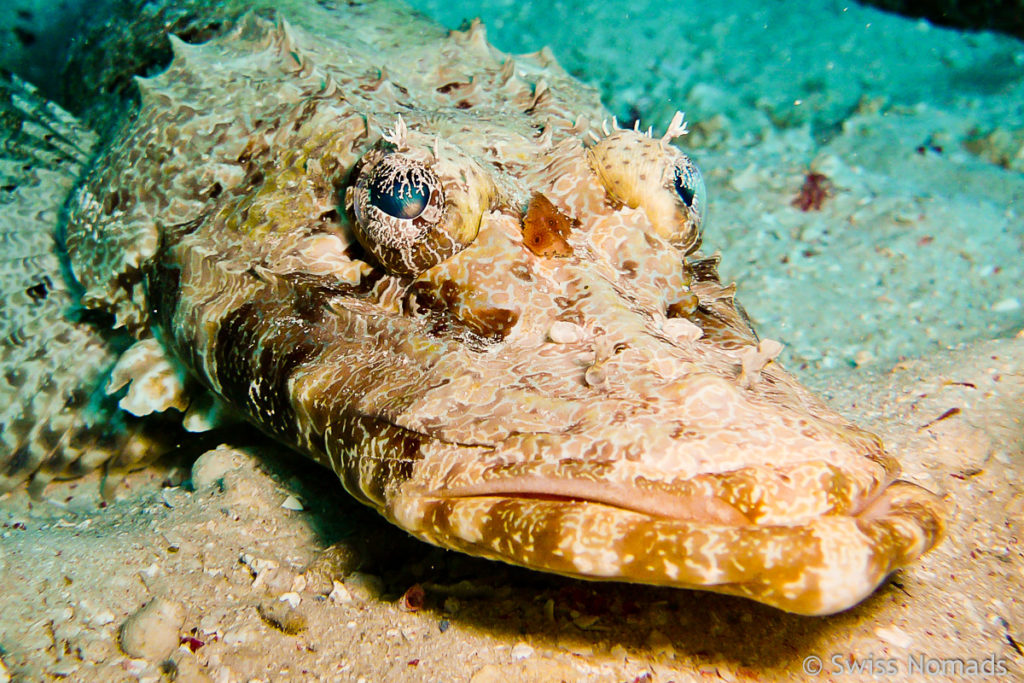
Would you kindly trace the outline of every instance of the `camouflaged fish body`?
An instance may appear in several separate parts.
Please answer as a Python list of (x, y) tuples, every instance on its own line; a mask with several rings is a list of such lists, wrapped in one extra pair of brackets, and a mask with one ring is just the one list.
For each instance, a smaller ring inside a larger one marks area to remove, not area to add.
[(188, 406), (175, 363), (262, 429), (334, 469), (347, 491), (407, 531), (437, 545), (559, 574), (706, 589), (745, 596), (797, 613), (818, 614), (843, 610), (869, 594), (888, 574), (932, 547), (941, 533), (942, 511), (931, 493), (896, 479), (900, 468), (877, 438), (833, 413), (774, 363), (778, 344), (758, 340), (716, 275), (716, 261), (697, 252), (705, 200), (698, 172), (670, 141), (686, 129), (678, 117), (663, 138), (610, 126), (594, 92), (565, 74), (547, 51), (513, 58), (491, 48), (480, 25), (449, 35), (402, 8), (371, 2), (361, 6), (246, 15), (218, 38), (198, 46), (174, 40), (174, 60), (164, 73), (139, 82), (143, 102), (137, 116), (100, 155), (69, 205), (65, 246), (86, 307), (109, 313), (140, 340), (116, 363), (110, 389), (129, 387), (121, 405), (136, 415)]

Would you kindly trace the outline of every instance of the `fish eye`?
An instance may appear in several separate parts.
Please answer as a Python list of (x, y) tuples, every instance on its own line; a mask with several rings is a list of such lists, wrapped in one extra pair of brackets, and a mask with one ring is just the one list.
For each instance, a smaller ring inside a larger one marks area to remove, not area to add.
[(427, 207), (432, 193), (432, 188), (437, 186), (437, 181), (429, 171), (397, 155), (390, 155), (377, 165), (369, 182), (369, 203), (392, 218), (411, 220), (421, 216)]
[(445, 192), (440, 179), (424, 162), (401, 152), (377, 148), (367, 153), (357, 167), (355, 184), (346, 190), (346, 203), (352, 214), (356, 237), (387, 271), (397, 275), (416, 275), (453, 253), (453, 244), (444, 235)]
[(682, 160), (676, 164), (673, 173), (673, 186), (678, 197), (682, 200), (686, 207), (694, 211), (699, 217), (703, 218), (706, 202), (706, 188), (699, 170), (685, 155)]
[[(464, 249), (474, 240), (479, 229), (483, 213), (490, 205), (493, 188), (484, 171), (468, 157), (452, 146), (439, 146), (435, 144), (403, 144), (399, 146), (386, 139), (365, 153), (357, 164), (344, 198), (356, 238), (388, 273), (399, 276), (416, 276), (448, 259)], [(411, 138), (416, 134), (403, 130), (403, 135)]]

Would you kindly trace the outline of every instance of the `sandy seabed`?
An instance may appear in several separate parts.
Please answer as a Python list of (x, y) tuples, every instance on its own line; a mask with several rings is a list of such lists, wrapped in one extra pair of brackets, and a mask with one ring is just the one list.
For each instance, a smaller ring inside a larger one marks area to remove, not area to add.
[[(52, 485), (45, 501), (31, 502), (22, 491), (2, 500), (0, 630), (4, 665), (19, 680), (154, 680), (176, 673), (178, 680), (248, 681), (259, 680), (601, 681), (800, 680), (820, 664), (823, 680), (870, 680), (873, 672), (897, 681), (930, 672), (929, 680), (962, 680), (963, 667), (1006, 674), (978, 677), (1009, 681), (1024, 676), (1019, 640), (1024, 616), (1021, 592), (1024, 501), (1020, 407), (1024, 398), (1024, 338), (981, 343), (876, 371), (852, 370), (817, 376), (815, 383), (841, 411), (877, 428), (903, 460), (906, 477), (946, 496), (951, 512), (947, 538), (935, 551), (893, 577), (869, 599), (847, 612), (821, 619), (789, 615), (745, 600), (697, 592), (561, 579), (445, 552), (412, 541), (354, 504), (316, 469), (265, 446), (221, 447), (203, 454), (192, 468), (196, 491), (173, 485), (187, 473), (188, 459), (133, 474), (116, 502), (101, 509), (96, 478)], [(331, 562), (348, 573), (341, 583), (323, 582), (318, 552), (332, 542)], [(120, 649), (131, 626), (144, 642), (133, 658)], [(138, 619), (138, 609), (154, 601), (164, 607), (165, 619)]]
[[(101, 503), (98, 477), (51, 485), (39, 502), (18, 491), (0, 498), (0, 680), (281, 680), (658, 681), (877, 680), (1024, 680), (1024, 217), (1024, 45), (1012, 39), (942, 30), (853, 6), (781, 2), (760, 6), (556, 4), (546, 14), (529, 5), (493, 3), (484, 18), (498, 47), (519, 52), (550, 43), (565, 67), (601, 87), (613, 112), (663, 127), (677, 108), (687, 110), (692, 132), (682, 143), (697, 159), (709, 184), (712, 214), (704, 245), (723, 251), (722, 275), (733, 281), (760, 334), (787, 344), (783, 362), (843, 414), (880, 433), (903, 464), (905, 478), (944, 495), (951, 509), (947, 537), (940, 546), (850, 611), (826, 618), (797, 617), (740, 599), (695, 592), (561, 579), (445, 552), (414, 542), (350, 501), (332, 477), (274, 446), (225, 433), (224, 444), (188, 444), (179, 458), (128, 476), (114, 502)], [(820, 208), (793, 206), (810, 172), (822, 175), (825, 191)], [(451, 26), (476, 10), (419, 3)], [(346, 577), (337, 583), (324, 580), (328, 564)]]

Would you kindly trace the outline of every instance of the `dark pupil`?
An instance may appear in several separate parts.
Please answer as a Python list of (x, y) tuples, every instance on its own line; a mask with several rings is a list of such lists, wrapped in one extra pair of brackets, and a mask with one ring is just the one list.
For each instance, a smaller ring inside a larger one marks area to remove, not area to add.
[(383, 178), (374, 178), (369, 185), (369, 198), (371, 204), (392, 217), (404, 219), (412, 219), (418, 217), (425, 209), (430, 196), (429, 188), (413, 181), (411, 170), (388, 175)]
[(674, 174), (674, 188), (679, 197), (683, 200), (687, 207), (691, 207), (695, 196), (694, 188), (687, 182), (689, 181), (688, 174), (683, 173), (678, 167)]

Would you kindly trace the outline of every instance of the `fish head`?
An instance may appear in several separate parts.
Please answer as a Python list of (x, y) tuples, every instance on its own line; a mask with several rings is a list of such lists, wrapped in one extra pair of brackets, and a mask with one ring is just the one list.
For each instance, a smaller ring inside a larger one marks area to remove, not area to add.
[(411, 434), (423, 435), (406, 479), (380, 497), (379, 508), (398, 525), (437, 545), (565, 575), (707, 589), (737, 594), (802, 614), (837, 612), (863, 599), (892, 571), (929, 549), (941, 536), (942, 508), (929, 492), (897, 479), (899, 466), (876, 436), (841, 418), (790, 376), (776, 360), (781, 344), (758, 339), (734, 297), (735, 287), (720, 284), (716, 261), (697, 252), (707, 195), (694, 162), (665, 139), (632, 129), (572, 137), (547, 146), (509, 136), (507, 124), (478, 138), (493, 143), (505, 136), (502, 157), (524, 160), (513, 176), (471, 137), (411, 117), (395, 126), (405, 131), (358, 168), (347, 195), (349, 216), (362, 244), (375, 255), (381, 231), (403, 234), (399, 205), (424, 215), (435, 205), (431, 230), (450, 230), (435, 249), (425, 228), (415, 244), (437, 260), (395, 259), (394, 271), (407, 279), (396, 305), (403, 316), (429, 328), (435, 339), (460, 340), (458, 348), (428, 343), (405, 352), (430, 371), (400, 398), (403, 408), (388, 420)]
[[(686, 129), (678, 115), (663, 136), (610, 124), (594, 90), (570, 78), (547, 51), (511, 58), (488, 45), (481, 24), (446, 36), (412, 16), (358, 33), (320, 31), (250, 14), (223, 37), (197, 47), (174, 41), (175, 59), (165, 73), (141, 81), (142, 108), (123, 138), (83, 186), (69, 226), (68, 248), (87, 305), (107, 308), (129, 329), (158, 327), (160, 339), (208, 389), (269, 433), (331, 467), (349, 492), (413, 535), (441, 546), (540, 570), (588, 579), (626, 581), (733, 593), (797, 613), (822, 614), (846, 609), (868, 595), (890, 573), (930, 549), (942, 534), (943, 510), (935, 495), (899, 479), (899, 466), (877, 437), (836, 414), (780, 367), (778, 342), (758, 338), (728, 285), (717, 274), (718, 257), (699, 252), (710, 201), (696, 164), (672, 142)], [(399, 11), (371, 4), (351, 12)]]

